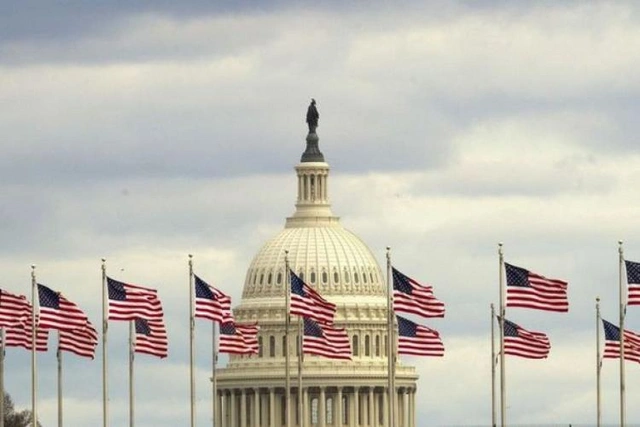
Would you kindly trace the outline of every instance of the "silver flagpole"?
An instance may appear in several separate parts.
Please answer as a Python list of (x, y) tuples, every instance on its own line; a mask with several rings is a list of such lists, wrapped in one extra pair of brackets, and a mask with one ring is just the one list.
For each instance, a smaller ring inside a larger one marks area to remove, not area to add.
[(499, 261), (499, 297), (500, 305), (499, 309), (500, 313), (499, 320), (500, 354), (499, 352), (500, 364), (500, 397), (501, 426), (504, 427), (507, 425), (506, 416), (506, 392), (505, 369), (504, 344), (504, 328), (505, 306), (504, 283), (504, 268), (503, 245), (500, 241), (498, 245)]
[(624, 427), (626, 423), (626, 413), (625, 390), (625, 349), (624, 344), (625, 342), (624, 323), (626, 308), (625, 296), (623, 296), (623, 284), (622, 280), (624, 259), (623, 250), (623, 242), (619, 240), (619, 306), (620, 328), (620, 426)]
[(62, 386), (62, 352), (60, 348), (60, 343), (61, 339), (60, 336), (61, 332), (58, 330), (58, 347), (56, 356), (57, 356), (57, 378), (58, 408), (58, 427), (63, 427), (63, 421)]
[[(213, 416), (213, 423), (214, 427), (221, 427), (217, 425), (217, 399), (217, 385), (216, 368), (218, 356), (216, 330), (217, 323), (212, 321), (212, 380), (213, 402), (212, 412)], [(222, 414), (219, 415), (222, 416)]]
[(101, 258), (102, 266), (101, 264), (102, 278), (102, 383), (103, 405), (103, 427), (108, 427), (108, 405), (107, 360), (107, 336), (108, 324), (107, 301), (106, 258)]
[(134, 383), (134, 358), (135, 336), (135, 329), (134, 320), (129, 321), (129, 426), (132, 427), (134, 426)]
[(4, 371), (5, 349), (5, 329), (0, 327), (0, 427), (4, 427), (4, 410), (5, 412), (4, 403), (5, 392), (4, 385)]
[(36, 307), (38, 303), (36, 299), (37, 295), (35, 269), (36, 265), (31, 265), (32, 270), (31, 274), (32, 278), (32, 312), (31, 318), (32, 332), (31, 343), (32, 385), (32, 427), (37, 427), (37, 376), (36, 353), (36, 339), (37, 335), (36, 312)]
[(288, 250), (285, 250), (285, 263), (287, 282), (285, 293), (286, 297), (285, 312), (285, 383), (285, 395), (286, 427), (291, 427), (290, 407), (290, 374), (289, 370), (290, 358), (289, 336), (290, 322), (290, 301), (291, 279), (288, 257)]
[[(193, 276), (193, 254), (188, 254), (189, 262), (188, 260), (189, 270), (189, 320), (190, 330), (189, 339), (190, 344), (189, 348), (190, 362), (190, 423), (191, 427), (195, 427), (195, 388), (194, 365), (194, 336), (195, 332), (194, 309), (194, 299)], [(214, 398), (214, 406), (215, 404), (215, 396)]]
[(303, 330), (302, 317), (298, 315), (298, 337), (297, 341), (298, 351), (298, 420), (298, 426), (303, 427), (305, 418), (303, 400), (303, 385), (302, 378), (303, 362), (304, 358), (303, 353)]
[(597, 403), (597, 427), (600, 427), (602, 419), (601, 414), (601, 365), (602, 367), (600, 356), (600, 326), (601, 322), (600, 315), (600, 299), (598, 296), (596, 299), (596, 371)]
[(490, 304), (491, 310), (491, 395), (492, 427), (496, 427), (496, 413), (495, 390), (496, 363), (495, 348), (495, 324), (494, 326), (495, 311), (494, 304)]
[(390, 247), (386, 247), (387, 271), (387, 341), (388, 379), (388, 386), (389, 416), (388, 425), (394, 427), (395, 427), (395, 415), (396, 411), (395, 398), (395, 354), (394, 349), (393, 316), (392, 293), (393, 291), (391, 283), (391, 268)]

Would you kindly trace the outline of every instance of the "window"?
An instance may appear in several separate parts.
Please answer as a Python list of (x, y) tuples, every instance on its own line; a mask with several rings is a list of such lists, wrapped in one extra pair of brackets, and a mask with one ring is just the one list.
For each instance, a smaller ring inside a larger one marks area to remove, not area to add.
[(285, 357), (287, 353), (288, 349), (287, 348), (287, 339), (286, 335), (282, 337), (282, 356)]
[(282, 282), (282, 272), (278, 272), (277, 277), (277, 283), (279, 286)]
[(375, 356), (379, 357), (380, 355), (380, 336), (376, 335), (375, 340)]
[(352, 352), (354, 356), (359, 356), (359, 343), (358, 336), (356, 335), (354, 335), (352, 339)]
[(262, 285), (263, 283), (264, 277), (264, 273), (261, 273), (260, 276), (259, 284)]
[(272, 274), (273, 273), (269, 272), (267, 280), (267, 284), (271, 284), (272, 282)]
[(311, 399), (311, 424), (314, 425), (318, 425), (319, 421), (318, 406), (318, 399), (319, 398), (315, 397)]
[(370, 356), (370, 337), (369, 335), (365, 335), (365, 356)]
[(356, 271), (354, 274), (354, 283), (358, 284), (359, 283), (359, 279), (358, 274)]
[(328, 281), (328, 275), (326, 271), (323, 271), (322, 274), (322, 281), (325, 285)]
[(311, 271), (310, 275), (310, 279), (311, 283), (315, 284), (316, 280), (316, 275), (315, 271)]
[(304, 274), (301, 270), (298, 275), (299, 278), (303, 281), (304, 281)]
[(337, 271), (334, 271), (334, 281), (335, 283), (339, 282), (339, 275)]
[(347, 424), (349, 419), (349, 411), (347, 395), (343, 395), (342, 398), (342, 414), (341, 416), (342, 420), (342, 424)]
[(263, 357), (263, 339), (260, 335), (258, 338), (258, 357)]
[(275, 338), (274, 336), (270, 336), (269, 339), (269, 357), (275, 357)]
[(333, 399), (330, 397), (326, 399), (326, 404), (325, 408), (326, 408), (325, 416), (325, 420), (326, 424), (331, 425), (333, 424)]
[(367, 277), (366, 272), (363, 272), (362, 277), (363, 277), (363, 281), (366, 285), (367, 281)]

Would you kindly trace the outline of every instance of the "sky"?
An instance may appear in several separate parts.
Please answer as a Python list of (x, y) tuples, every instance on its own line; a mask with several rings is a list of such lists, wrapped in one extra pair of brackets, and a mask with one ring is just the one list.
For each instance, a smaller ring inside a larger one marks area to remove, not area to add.
[[(136, 424), (141, 427), (186, 425), (188, 421), (188, 254), (193, 254), (196, 271), (239, 303), (247, 267), (264, 242), (279, 232), (295, 208), (295, 166), (304, 148), (306, 107), (312, 97), (318, 101), (320, 146), (331, 168), (330, 199), (344, 226), (364, 239), (382, 266), (385, 247), (390, 245), (395, 266), (420, 282), (433, 285), (437, 296), (447, 304), (447, 317), (424, 322), (441, 333), (446, 349), (445, 358), (404, 357), (418, 372), (418, 426), (488, 424), (491, 418), (490, 304), (498, 302), (498, 243), (503, 241), (505, 261), (569, 283), (570, 310), (567, 314), (508, 308), (506, 317), (526, 328), (547, 333), (552, 346), (548, 360), (536, 361), (508, 357), (506, 362), (507, 418), (511, 424), (594, 424), (596, 415), (596, 344), (595, 297), (600, 297), (603, 318), (618, 323), (618, 241), (622, 240), (625, 259), (640, 260), (638, 183), (640, 179), (640, 78), (640, 6), (635, 2), (503, 1), (262, 1), (58, 2), (35, 0), (0, 4), (0, 288), (29, 295), (32, 263), (39, 282), (58, 290), (85, 309), (95, 324), (100, 322), (100, 258), (107, 258), (107, 273), (116, 279), (157, 288), (164, 302), (171, 354), (165, 361), (142, 355), (136, 360)], [(64, 355), (65, 422), (69, 425), (101, 424), (101, 363)], [(109, 372), (112, 426), (127, 424), (126, 325), (115, 325), (109, 329)], [(210, 327), (197, 323), (197, 425), (210, 425)], [(19, 408), (30, 408), (30, 362), (25, 350), (7, 349), (4, 384)], [(55, 354), (38, 355), (38, 412), (44, 426), (56, 425)], [(605, 360), (602, 371), (603, 420), (618, 423), (618, 362)], [(627, 421), (640, 425), (640, 367), (627, 363)], [(626, 326), (640, 332), (640, 308), (628, 307)]]

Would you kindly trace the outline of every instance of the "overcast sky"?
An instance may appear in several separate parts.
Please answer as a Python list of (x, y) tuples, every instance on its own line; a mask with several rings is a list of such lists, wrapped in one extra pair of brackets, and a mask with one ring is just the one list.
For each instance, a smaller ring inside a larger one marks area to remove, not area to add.
[[(507, 415), (512, 424), (595, 424), (595, 297), (601, 296), (603, 317), (618, 324), (618, 240), (623, 240), (626, 259), (640, 260), (640, 124), (640, 7), (635, 2), (489, 1), (421, 2), (165, 1), (56, 2), (33, 0), (0, 3), (0, 287), (16, 293), (30, 293), (30, 264), (36, 264), (38, 281), (58, 290), (86, 309), (96, 326), (100, 319), (100, 257), (106, 257), (108, 273), (115, 278), (158, 288), (164, 302), (170, 341), (170, 358), (160, 361), (140, 355), (136, 367), (138, 427), (187, 425), (188, 419), (187, 253), (194, 253), (197, 273), (239, 300), (247, 267), (260, 246), (282, 228), (295, 203), (295, 166), (304, 147), (306, 108), (312, 96), (318, 101), (320, 145), (331, 168), (330, 187), (333, 209), (346, 227), (363, 238), (383, 265), (385, 246), (391, 246), (395, 267), (422, 282), (431, 284), (447, 306), (447, 318), (424, 322), (441, 332), (446, 349), (445, 358), (405, 358), (418, 369), (419, 426), (486, 424), (490, 422), (490, 304), (498, 299), (497, 243), (503, 241), (506, 261), (569, 282), (570, 310), (568, 315), (510, 308), (506, 317), (528, 329), (549, 334), (552, 354), (544, 361), (507, 358)], [(100, 360), (86, 361), (69, 354), (64, 361), (65, 419), (69, 426), (101, 424)], [(127, 424), (126, 325), (110, 328), (110, 385), (112, 425)], [(198, 426), (210, 425), (210, 326), (198, 322)], [(20, 408), (30, 407), (30, 367), (26, 351), (8, 348), (4, 383)], [(44, 426), (56, 425), (55, 354), (39, 354), (39, 413)], [(618, 362), (607, 360), (603, 368), (603, 412), (605, 423), (618, 422)], [(627, 421), (640, 424), (640, 365), (627, 364)], [(640, 332), (640, 308), (629, 308), (626, 326)]]

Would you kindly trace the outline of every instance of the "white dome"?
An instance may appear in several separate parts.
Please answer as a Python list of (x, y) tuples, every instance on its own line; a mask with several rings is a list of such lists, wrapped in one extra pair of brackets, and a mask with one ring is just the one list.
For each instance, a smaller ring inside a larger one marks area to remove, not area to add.
[[(243, 303), (250, 299), (280, 297), (284, 296), (285, 271), (285, 251), (288, 251), (289, 267), (308, 284), (332, 301), (341, 296), (361, 296), (365, 295), (385, 297), (384, 279), (376, 259), (362, 240), (336, 222), (330, 226), (286, 228), (265, 244), (256, 255), (251, 263), (247, 273), (243, 295)], [(380, 302), (385, 303), (383, 297)]]

